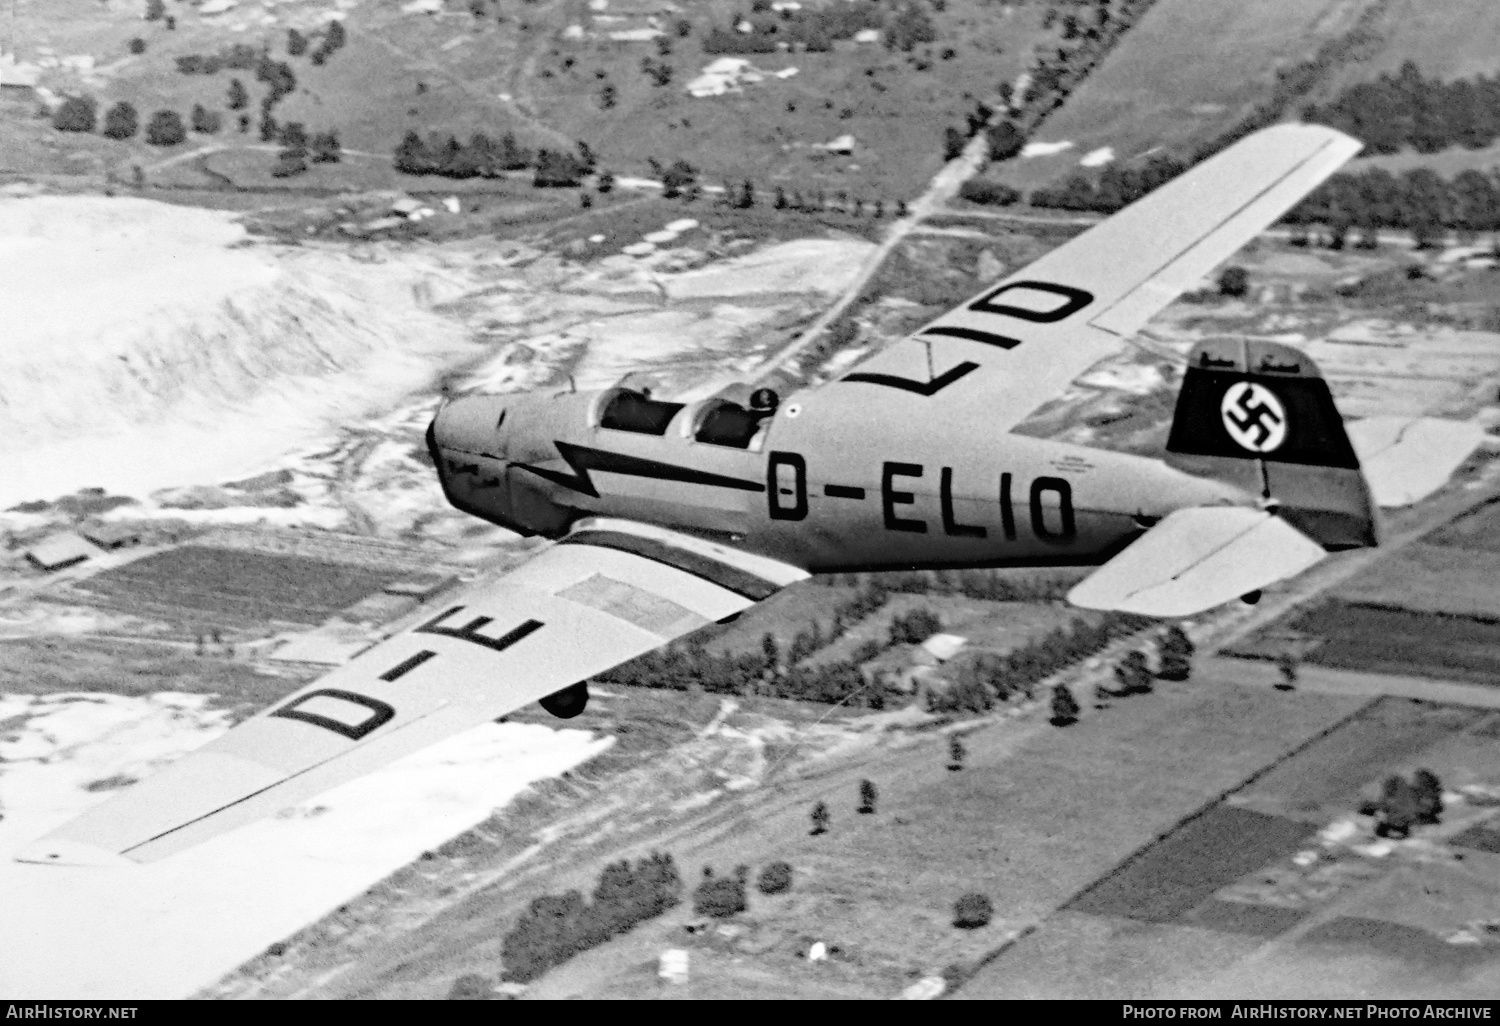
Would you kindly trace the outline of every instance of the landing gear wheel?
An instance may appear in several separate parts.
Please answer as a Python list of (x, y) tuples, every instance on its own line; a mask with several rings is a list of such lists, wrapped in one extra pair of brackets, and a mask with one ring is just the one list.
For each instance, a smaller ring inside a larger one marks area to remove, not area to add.
[(563, 719), (574, 718), (583, 712), (587, 706), (589, 695), (586, 683), (580, 682), (539, 700), (539, 705), (553, 716)]

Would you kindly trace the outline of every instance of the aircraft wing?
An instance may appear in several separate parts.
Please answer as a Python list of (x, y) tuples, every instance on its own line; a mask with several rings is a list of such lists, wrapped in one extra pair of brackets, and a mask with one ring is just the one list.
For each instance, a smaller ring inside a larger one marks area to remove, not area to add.
[(1411, 505), (1443, 486), (1452, 474), (1485, 440), (1485, 430), (1477, 423), (1433, 418), (1415, 418), (1396, 416), (1375, 416), (1348, 423), (1346, 429), (1374, 499), (1381, 507), (1401, 507)]
[(730, 617), (807, 574), (799, 568), (656, 527), (618, 520), (593, 519), (506, 576), (476, 587), (435, 609), (420, 625), (394, 636), (167, 768), (52, 832), (16, 856), (22, 861), (61, 864), (107, 864), (121, 856), (149, 862), (285, 808), (441, 740), (525, 706), (709, 623)]
[(885, 388), (880, 402), (892, 404), (891, 413), (918, 416), (933, 409), (923, 404), (940, 392), (943, 418), (975, 417), (1007, 429), (1060, 393), (1083, 371), (1115, 351), (1156, 313), (1291, 208), (1359, 150), (1359, 141), (1322, 126), (1285, 124), (1258, 131), (1198, 165), (964, 304), (854, 368), (840, 382)]
[(1326, 550), (1286, 522), (1263, 510), (1230, 506), (1188, 508), (1175, 511), (1069, 591), (1068, 601), (1083, 608), (1106, 609), (1162, 617), (1188, 616), (1232, 600), (1303, 571), (1323, 558)]

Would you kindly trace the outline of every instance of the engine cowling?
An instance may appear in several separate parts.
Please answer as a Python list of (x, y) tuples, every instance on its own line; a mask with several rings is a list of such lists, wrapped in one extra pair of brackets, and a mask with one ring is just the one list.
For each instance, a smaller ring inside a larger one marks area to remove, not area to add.
[(587, 706), (589, 693), (585, 682), (580, 682), (539, 700), (539, 705), (553, 716), (563, 719), (571, 719), (581, 714)]

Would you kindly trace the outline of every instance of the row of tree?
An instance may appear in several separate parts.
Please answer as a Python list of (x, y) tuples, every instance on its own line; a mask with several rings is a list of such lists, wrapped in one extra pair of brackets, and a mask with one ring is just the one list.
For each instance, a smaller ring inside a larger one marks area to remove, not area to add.
[[(394, 153), (394, 166), (398, 172), (411, 175), (434, 174), (454, 179), (497, 178), (508, 172), (534, 168), (534, 184), (538, 187), (574, 187), (595, 170), (595, 157), (587, 144), (579, 143), (577, 153), (542, 148), (536, 152), (519, 145), (512, 133), (506, 133), (498, 144), (483, 133), (475, 133), (466, 145), (452, 135), (442, 136), (433, 133), (426, 141), (415, 131), (408, 131)], [(607, 185), (601, 180), (601, 191), (609, 191), (614, 180), (611, 175)]]
[(940, 712), (984, 712), (1015, 694), (1033, 695), (1037, 684), (1065, 667), (1095, 654), (1116, 639), (1139, 631), (1150, 622), (1147, 618), (1108, 611), (1094, 623), (1079, 617), (1005, 654), (976, 653), (959, 659), (953, 671), (950, 687), (931, 696), (930, 709)]
[[(58, 131), (91, 132), (98, 126), (98, 104), (92, 96), (68, 97), (54, 112), (53, 125)], [(170, 146), (183, 142), (187, 137), (187, 128), (182, 118), (176, 111), (163, 109), (155, 112), (145, 127), (145, 141), (154, 146)], [(140, 129), (139, 112), (127, 101), (119, 101), (106, 112), (101, 133), (110, 139), (123, 140), (135, 137)], [(192, 131), (211, 135), (221, 128), (220, 114), (195, 104), (191, 116)]]
[(502, 940), (503, 979), (524, 983), (534, 979), (577, 954), (597, 946), (643, 922), (657, 916), (680, 903), (683, 884), (671, 854), (653, 853), (649, 858), (638, 860), (632, 868), (627, 859), (604, 867), (589, 903), (575, 889), (562, 895), (545, 895), (535, 900)]
[(1500, 138), (1500, 76), (1478, 75), (1445, 83), (1441, 79), (1424, 77), (1412, 61), (1407, 60), (1396, 75), (1384, 74), (1373, 81), (1351, 85), (1326, 104), (1306, 106), (1302, 115), (1305, 121), (1329, 125), (1362, 139), (1370, 152), (1388, 154), (1409, 146), (1422, 153), (1434, 153), (1454, 145), (1478, 150)]
[(1284, 220), (1295, 225), (1325, 225), (1337, 246), (1342, 246), (1345, 235), (1353, 228), (1367, 234), (1377, 229), (1404, 229), (1411, 232), (1420, 246), (1434, 242), (1447, 231), (1486, 232), (1500, 231), (1500, 172), (1470, 169), (1446, 180), (1427, 168), (1412, 169), (1399, 176), (1376, 167), (1362, 172), (1335, 174), (1291, 211)]
[(1057, 186), (1040, 188), (1032, 191), (1028, 198), (1029, 203), (1036, 207), (1104, 213), (1112, 213), (1139, 199), (1182, 173), (1188, 166), (1186, 162), (1167, 154), (1156, 154), (1147, 159), (1142, 166), (1135, 168), (1113, 165), (1096, 174), (1074, 173)]

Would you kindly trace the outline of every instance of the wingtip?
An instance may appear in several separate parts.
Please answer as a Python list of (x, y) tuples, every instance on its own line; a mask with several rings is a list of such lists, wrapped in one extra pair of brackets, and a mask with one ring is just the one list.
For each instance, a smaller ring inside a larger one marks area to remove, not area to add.
[(132, 861), (119, 854), (97, 846), (70, 840), (44, 837), (28, 845), (13, 856), (16, 862), (57, 866), (115, 868), (135, 865)]

